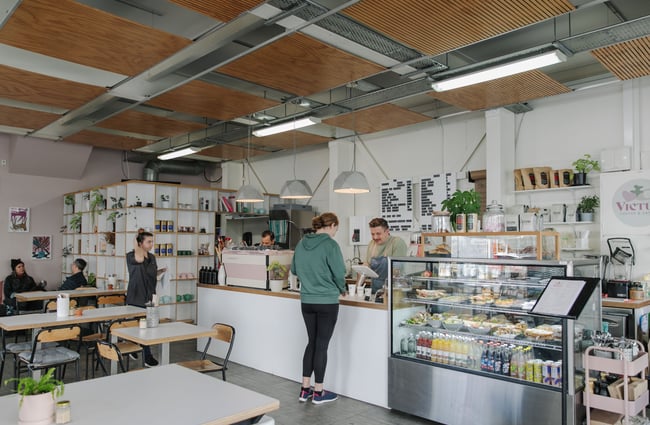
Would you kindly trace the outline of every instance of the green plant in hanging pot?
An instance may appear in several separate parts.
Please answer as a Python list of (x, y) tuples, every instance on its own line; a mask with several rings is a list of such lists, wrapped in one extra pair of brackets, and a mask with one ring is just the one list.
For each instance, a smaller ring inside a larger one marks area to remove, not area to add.
[[(442, 201), (442, 210), (449, 211), (452, 225), (456, 231), (464, 231), (465, 225), (464, 223), (458, 223), (459, 215), (464, 214), (474, 214), (478, 215), (480, 211), (480, 195), (473, 189), (466, 191), (456, 190), (449, 198)], [(457, 224), (462, 224), (461, 227)]]
[(598, 161), (591, 159), (591, 154), (584, 154), (584, 156), (571, 163), (575, 170), (573, 185), (578, 186), (587, 184), (587, 174), (592, 171), (601, 171), (600, 165)]
[(5, 381), (5, 385), (12, 382), (17, 382), (17, 393), (21, 396), (19, 404), (18, 423), (54, 423), (55, 399), (63, 395), (64, 391), (64, 383), (54, 377), (55, 368), (50, 368), (47, 372), (43, 374), (38, 381), (30, 376), (19, 378), (12, 378)]
[(92, 190), (90, 194), (90, 202), (91, 222), (91, 226), (94, 230), (96, 232), (95, 224), (97, 215), (101, 214), (100, 210), (101, 211), (104, 207), (104, 203), (105, 199), (104, 196), (100, 190)]
[(583, 196), (577, 207), (580, 214), (580, 221), (593, 221), (593, 215), (595, 211), (595, 208), (599, 207), (599, 202), (600, 200), (598, 195), (593, 195), (591, 196)]

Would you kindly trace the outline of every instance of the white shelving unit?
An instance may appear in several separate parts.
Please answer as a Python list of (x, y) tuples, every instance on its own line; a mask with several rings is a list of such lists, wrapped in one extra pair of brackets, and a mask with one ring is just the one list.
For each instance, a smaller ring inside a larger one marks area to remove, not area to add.
[[(623, 351), (613, 348), (592, 346), (587, 348), (583, 356), (583, 360), (585, 371), (585, 380), (590, 376), (590, 371), (601, 371), (621, 375), (623, 379), (623, 399), (618, 399), (591, 393), (588, 390), (584, 392), (584, 403), (586, 407), (587, 419), (586, 423), (590, 425), (591, 407), (623, 415), (626, 419), (641, 412), (645, 418), (645, 408), (649, 400), (649, 393), (647, 389), (635, 400), (629, 400), (629, 389), (628, 378), (638, 376), (645, 381), (645, 372), (648, 365), (648, 355), (643, 349), (643, 345), (637, 341), (633, 341), (639, 346), (639, 354), (630, 361), (626, 360)], [(595, 350), (605, 353), (609, 353), (618, 359), (595, 356)]]

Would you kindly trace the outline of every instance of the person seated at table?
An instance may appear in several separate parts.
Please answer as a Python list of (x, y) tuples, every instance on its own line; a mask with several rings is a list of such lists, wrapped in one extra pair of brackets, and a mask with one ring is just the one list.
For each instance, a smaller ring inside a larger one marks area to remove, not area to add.
[(17, 304), (15, 297), (17, 293), (36, 291), (44, 289), (37, 285), (34, 279), (26, 273), (24, 262), (20, 259), (11, 259), (11, 263), (12, 273), (5, 278), (4, 283), (4, 303), (8, 314), (14, 314), (17, 308), (22, 311), (31, 310), (38, 310), (42, 309), (42, 301), (34, 301)]
[(71, 267), (72, 271), (72, 275), (68, 276), (62, 284), (58, 290), (74, 290), (80, 287), (89, 285), (88, 284), (87, 280), (83, 273), (87, 263), (84, 259), (78, 258), (73, 261)]

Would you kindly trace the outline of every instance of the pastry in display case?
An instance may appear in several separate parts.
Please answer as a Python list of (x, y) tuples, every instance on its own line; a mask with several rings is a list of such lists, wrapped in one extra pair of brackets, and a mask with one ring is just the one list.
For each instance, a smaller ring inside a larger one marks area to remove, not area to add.
[[(574, 400), (583, 379), (580, 354), (585, 341), (592, 330), (600, 328), (600, 291), (589, 289), (579, 316), (574, 319), (552, 314), (538, 314), (532, 311), (552, 278), (570, 276), (599, 277), (599, 263), (595, 260), (555, 261), (525, 260), (506, 260), (408, 257), (391, 259), (390, 287), (391, 353), (389, 360), (389, 407), (447, 424), (481, 423), (486, 424), (525, 423), (576, 424), (584, 414), (579, 401)], [(522, 409), (521, 402), (530, 408)], [(487, 413), (483, 406), (490, 406)]]

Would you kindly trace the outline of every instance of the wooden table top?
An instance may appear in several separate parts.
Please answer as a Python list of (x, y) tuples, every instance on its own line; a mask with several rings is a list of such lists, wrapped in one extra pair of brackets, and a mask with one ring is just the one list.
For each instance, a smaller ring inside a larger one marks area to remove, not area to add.
[(602, 307), (612, 307), (625, 308), (632, 309), (645, 307), (650, 305), (650, 298), (645, 298), (640, 300), (636, 300), (619, 298), (611, 298), (607, 297), (602, 299)]
[(210, 336), (216, 332), (211, 328), (182, 322), (171, 322), (169, 323), (162, 323), (153, 328), (146, 328), (142, 329), (138, 327), (118, 328), (111, 331), (111, 335), (121, 338), (143, 345), (152, 345)]
[(82, 316), (73, 316), (57, 317), (57, 312), (49, 313), (28, 314), (0, 317), (0, 329), (8, 331), (21, 330), (84, 323), (98, 322), (146, 316), (146, 309), (133, 306), (116, 306), (111, 307), (83, 310)]
[[(172, 364), (73, 383), (65, 385), (65, 393), (62, 399), (70, 400), (72, 423), (78, 425), (151, 424), (179, 424), (192, 425), (196, 424), (223, 425), (237, 423), (279, 409), (279, 400), (197, 372), (184, 367)], [(18, 414), (19, 395), (11, 394), (0, 398), (0, 425), (15, 425)]]
[(15, 294), (16, 300), (20, 302), (36, 301), (41, 300), (52, 300), (57, 298), (59, 294), (67, 293), (70, 298), (106, 295), (119, 295), (126, 294), (126, 289), (100, 289), (91, 287), (86, 289), (58, 291), (36, 291), (24, 292)]

